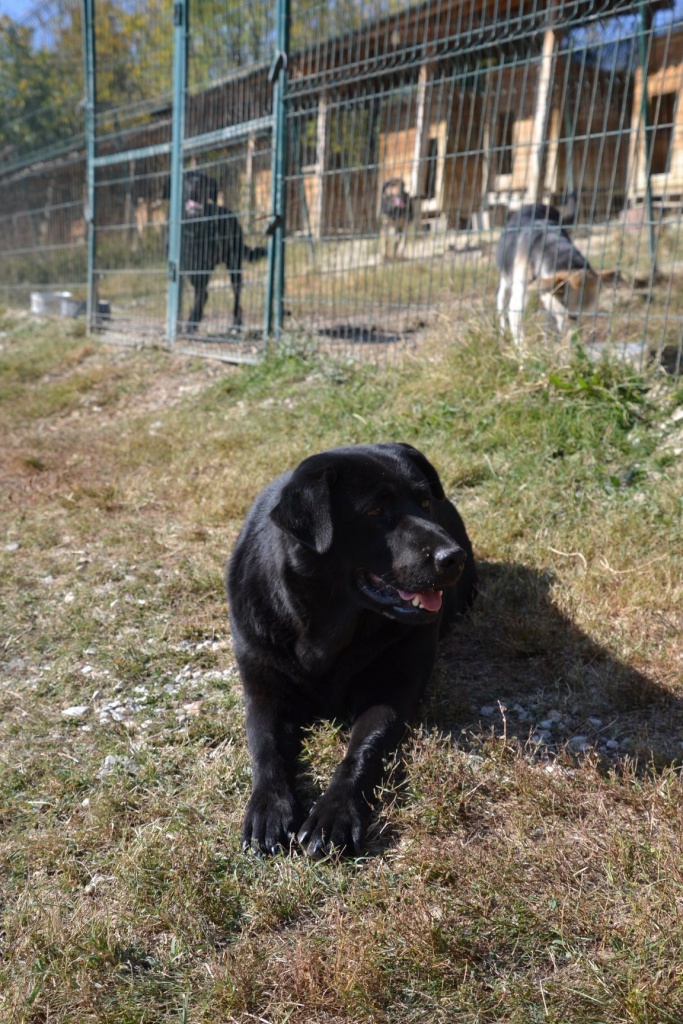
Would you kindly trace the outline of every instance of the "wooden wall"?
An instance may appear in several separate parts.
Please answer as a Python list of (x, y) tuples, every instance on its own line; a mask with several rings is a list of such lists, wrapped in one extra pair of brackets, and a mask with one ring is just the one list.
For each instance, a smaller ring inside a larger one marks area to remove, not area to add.
[[(683, 31), (652, 38), (647, 83), (647, 90), (650, 124), (655, 126), (651, 134), (652, 154), (652, 172), (651, 185), (653, 197), (664, 200), (683, 196), (683, 104), (681, 100), (683, 81)], [(630, 150), (630, 165), (629, 200), (636, 203), (644, 199), (646, 190), (646, 165), (641, 113), (643, 86), (642, 72), (639, 67), (634, 76), (632, 111), (633, 129)]]

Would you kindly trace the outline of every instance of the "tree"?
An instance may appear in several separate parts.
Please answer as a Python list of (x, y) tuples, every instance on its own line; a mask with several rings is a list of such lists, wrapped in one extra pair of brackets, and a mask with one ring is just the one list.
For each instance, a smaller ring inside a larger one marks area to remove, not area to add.
[(8, 16), (0, 16), (0, 108), (4, 112), (0, 125), (0, 158), (5, 162), (30, 151), (40, 149), (73, 136), (82, 130), (82, 112), (80, 108), (82, 96), (79, 73), (62, 76), (53, 52), (34, 46), (34, 28), (16, 23)]

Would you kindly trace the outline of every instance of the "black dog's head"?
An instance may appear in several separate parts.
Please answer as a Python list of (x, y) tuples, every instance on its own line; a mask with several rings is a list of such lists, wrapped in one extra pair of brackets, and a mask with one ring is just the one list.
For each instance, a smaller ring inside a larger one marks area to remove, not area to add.
[(412, 213), (411, 199), (405, 187), (403, 180), (399, 178), (386, 180), (382, 188), (381, 199), (381, 211), (385, 216), (396, 219), (408, 216)]
[(217, 204), (218, 192), (216, 180), (199, 171), (189, 171), (184, 174), (183, 181), (183, 205), (184, 217), (191, 218), (200, 216), (204, 217), (213, 212)]
[(335, 589), (348, 593), (361, 605), (398, 621), (432, 622), (441, 609), (443, 589), (457, 583), (468, 555), (447, 527), (456, 513), (446, 499), (437, 473), (425, 457), (412, 446), (401, 444), (379, 444), (335, 449), (308, 458), (293, 471), (271, 513), (271, 519), (284, 532), (314, 573), (318, 565)]

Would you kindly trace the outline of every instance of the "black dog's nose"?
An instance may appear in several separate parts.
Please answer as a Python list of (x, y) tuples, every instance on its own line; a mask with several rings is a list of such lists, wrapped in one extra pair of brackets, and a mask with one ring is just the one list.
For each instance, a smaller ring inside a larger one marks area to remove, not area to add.
[(466, 560), (466, 553), (461, 547), (441, 547), (434, 551), (433, 557), (435, 569), (440, 573), (451, 573), (457, 570), (462, 570)]

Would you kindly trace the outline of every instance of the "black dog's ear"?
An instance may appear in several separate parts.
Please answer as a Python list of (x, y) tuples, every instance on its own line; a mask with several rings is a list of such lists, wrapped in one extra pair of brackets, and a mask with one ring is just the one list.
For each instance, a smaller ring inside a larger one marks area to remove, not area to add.
[(429, 484), (433, 497), (438, 500), (444, 500), (445, 494), (440, 479), (436, 470), (422, 453), (411, 445), (404, 443), (399, 443), (398, 447), (402, 449), (408, 456), (416, 467), (423, 473)]
[(332, 467), (328, 466), (313, 472), (297, 469), (290, 480), (282, 490), (279, 501), (270, 514), (270, 518), (278, 527), (291, 535), (305, 546), (321, 554), (326, 553), (331, 547), (333, 535), (331, 500), (331, 487), (336, 475)]

